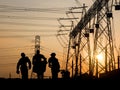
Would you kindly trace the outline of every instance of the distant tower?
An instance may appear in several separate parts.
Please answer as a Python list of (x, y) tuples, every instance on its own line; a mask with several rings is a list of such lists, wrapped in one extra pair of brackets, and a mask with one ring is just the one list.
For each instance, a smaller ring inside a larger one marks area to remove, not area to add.
[(41, 36), (37, 35), (35, 37), (35, 52), (36, 54), (36, 50), (40, 50), (40, 37)]
[[(37, 35), (35, 37), (35, 54), (37, 50), (40, 50), (40, 37), (41, 36)], [(37, 74), (33, 72), (33, 69), (31, 73), (31, 78), (37, 78), (36, 75)]]

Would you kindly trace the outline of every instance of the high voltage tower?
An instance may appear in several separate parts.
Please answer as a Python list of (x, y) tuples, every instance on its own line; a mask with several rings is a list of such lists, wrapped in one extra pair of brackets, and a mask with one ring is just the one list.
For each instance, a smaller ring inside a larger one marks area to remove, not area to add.
[(35, 37), (35, 54), (37, 50), (40, 50), (40, 37), (41, 36), (37, 35)]
[[(71, 31), (69, 37), (68, 51), (67, 56), (66, 66), (66, 70), (71, 72), (72, 74), (72, 76), (79, 76), (85, 73), (86, 73), (91, 76), (99, 77), (100, 73), (105, 73), (113, 70), (116, 69), (115, 59), (114, 52), (113, 32), (112, 22), (113, 16), (112, 10), (114, 1), (112, 0), (95, 0), (95, 1), (91, 7), (86, 11), (86, 9), (85, 5), (83, 5), (82, 16), (80, 20), (77, 24)], [(115, 8), (116, 10), (120, 10), (120, 5), (116, 5)], [(99, 60), (99, 57), (102, 56), (102, 61)], [(116, 1), (117, 3), (117, 0)]]
[[(40, 50), (40, 37), (41, 36), (37, 35), (35, 37), (35, 54), (37, 50)], [(29, 78), (36, 78), (36, 73), (33, 72), (33, 68), (32, 67), (31, 77)]]

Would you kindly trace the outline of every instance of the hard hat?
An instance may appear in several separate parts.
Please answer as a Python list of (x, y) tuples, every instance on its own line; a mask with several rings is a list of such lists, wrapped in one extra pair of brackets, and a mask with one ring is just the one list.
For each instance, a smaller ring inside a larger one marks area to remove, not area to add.
[(22, 52), (21, 55), (23, 58), (25, 55), (25, 53)]
[(56, 56), (56, 53), (52, 52), (54, 53), (51, 53), (51, 56)]

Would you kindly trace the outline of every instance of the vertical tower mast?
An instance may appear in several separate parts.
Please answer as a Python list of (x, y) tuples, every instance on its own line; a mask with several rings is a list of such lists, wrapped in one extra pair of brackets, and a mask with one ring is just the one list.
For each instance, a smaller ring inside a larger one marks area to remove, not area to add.
[[(81, 62), (79, 64), (78, 66), (81, 65), (79, 66), (81, 67), (76, 67), (80, 69), (80, 73), (87, 73), (93, 76), (94, 74), (97, 78), (98, 77), (100, 73), (110, 71), (114, 69), (115, 69), (115, 63), (114, 52), (113, 45), (112, 28), (112, 24), (111, 26), (112, 18), (112, 12), (113, 0), (96, 0), (90, 8), (84, 15), (73, 30), (72, 31), (70, 36), (73, 41), (77, 41), (76, 45), (80, 46), (77, 48), (78, 50), (75, 50), (75, 57), (78, 57), (73, 59)], [(97, 56), (99, 55), (102, 55), (103, 58), (102, 59), (103, 61), (101, 62)], [(91, 33), (90, 35), (91, 31), (93, 33), (92, 35), (94, 36), (90, 37)], [(93, 43), (90, 44), (91, 40), (92, 37)], [(79, 50), (79, 54), (78, 53)]]
[(35, 37), (35, 52), (36, 54), (36, 50), (40, 50), (40, 37), (41, 36), (37, 35)]

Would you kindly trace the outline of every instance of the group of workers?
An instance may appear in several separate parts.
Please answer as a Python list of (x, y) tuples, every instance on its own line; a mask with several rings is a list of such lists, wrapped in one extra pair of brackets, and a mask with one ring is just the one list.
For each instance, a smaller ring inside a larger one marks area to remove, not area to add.
[(58, 78), (58, 74), (60, 70), (60, 65), (58, 59), (56, 57), (56, 53), (51, 53), (50, 56), (51, 54), (50, 59), (49, 57), (47, 61), (47, 59), (44, 55), (40, 53), (40, 50), (37, 50), (35, 54), (32, 59), (32, 61), (30, 60), (28, 56), (27, 57), (23, 51), (21, 54), (21, 58), (18, 60), (16, 68), (16, 72), (17, 74), (21, 74), (22, 79), (28, 79), (28, 70), (30, 70), (33, 64), (32, 72), (36, 73), (37, 74), (37, 78), (39, 79), (43, 79), (44, 77), (44, 73), (46, 70), (46, 66), (48, 63), (48, 67), (52, 68), (51, 69), (52, 79), (54, 79)]

